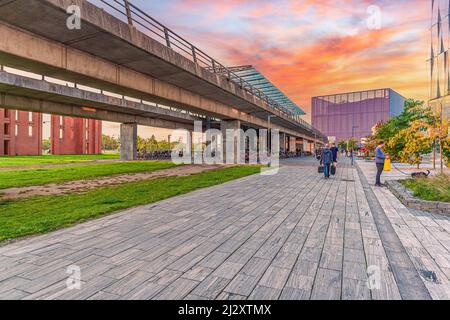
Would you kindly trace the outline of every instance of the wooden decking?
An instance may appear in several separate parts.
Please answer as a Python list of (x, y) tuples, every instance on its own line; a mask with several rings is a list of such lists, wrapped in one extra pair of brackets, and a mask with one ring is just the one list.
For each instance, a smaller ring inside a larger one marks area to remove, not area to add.
[[(291, 160), (274, 176), (257, 175), (131, 210), (46, 235), (25, 240), (0, 248), (0, 298), (7, 299), (401, 299), (450, 299), (450, 218), (409, 211), (386, 190), (372, 188), (368, 185), (372, 172), (361, 163), (361, 172), (345, 163), (340, 165), (337, 176), (330, 180), (325, 180), (318, 173), (314, 160)], [(72, 265), (81, 269), (81, 290), (67, 290), (67, 269)], [(369, 276), (373, 287), (368, 287)]]

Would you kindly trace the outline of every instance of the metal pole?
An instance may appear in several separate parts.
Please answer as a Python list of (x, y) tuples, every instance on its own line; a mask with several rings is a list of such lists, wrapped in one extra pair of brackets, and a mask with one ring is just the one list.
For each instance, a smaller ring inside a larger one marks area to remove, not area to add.
[(125, 8), (128, 21), (129, 26), (130, 25), (133, 25), (133, 22), (131, 14), (130, 6), (128, 0), (124, 0)]
[[(354, 150), (353, 145), (350, 152), (351, 160), (351, 165), (354, 166)], [(353, 126), (352, 129), (352, 139), (356, 144), (356, 140), (354, 136), (355, 134), (355, 129), (359, 127), (357, 126)]]
[(436, 170), (436, 139), (434, 136), (433, 147), (433, 170)]
[(442, 143), (442, 133), (444, 125), (443, 124), (443, 105), (441, 102), (440, 107), (441, 107), (440, 114), (441, 117), (440, 122), (439, 142), (440, 148), (440, 158), (441, 174), (445, 173), (444, 172), (443, 148)]
[(317, 132), (314, 132), (314, 157), (318, 156), (317, 155)]
[(277, 116), (273, 115), (268, 115), (268, 135), (267, 139), (268, 143), (268, 151), (272, 152), (272, 148), (271, 147), (272, 143), (271, 130), (271, 118), (275, 118)]
[(268, 127), (267, 142), (268, 146), (267, 144), (267, 149), (271, 154), (271, 136), (270, 131), (271, 133), (271, 117), (269, 114), (268, 119)]

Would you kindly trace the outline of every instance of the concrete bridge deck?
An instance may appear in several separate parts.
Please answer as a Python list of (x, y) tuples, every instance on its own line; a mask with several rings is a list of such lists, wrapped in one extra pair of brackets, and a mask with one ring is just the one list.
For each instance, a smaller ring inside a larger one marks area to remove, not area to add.
[[(110, 14), (85, 0), (0, 0), (0, 36), (3, 40), (0, 44), (0, 63), (17, 68), (157, 103), (186, 109), (195, 113), (224, 120), (236, 120), (253, 125), (257, 128), (265, 128), (267, 124), (267, 116), (274, 115), (272, 122), (274, 128), (296, 137), (322, 141), (326, 138), (306, 123), (300, 123), (279, 110), (272, 107), (264, 100), (224, 76), (211, 72)], [(67, 7), (78, 4), (81, 11), (81, 30), (71, 30), (67, 29)]]
[(192, 131), (194, 127), (194, 121), (203, 121), (203, 118), (163, 108), (143, 102), (133, 101), (104, 94), (103, 92), (93, 92), (74, 87), (49, 82), (15, 74), (0, 70), (0, 107), (66, 116), (73, 116), (122, 123), (135, 123), (141, 125), (172, 129), (184, 128)]
[[(368, 299), (450, 299), (450, 218), (410, 211), (404, 207), (386, 190), (370, 188), (367, 181), (373, 178), (346, 164), (341, 164), (336, 177), (328, 181), (316, 173), (316, 162), (311, 159), (288, 159), (278, 174), (273, 176), (257, 175), (127, 211), (46, 235), (20, 241), (0, 248), (0, 297), (4, 299)], [(66, 290), (67, 268), (74, 265), (81, 267), (82, 290)], [(378, 289), (368, 290), (368, 267), (375, 267), (380, 278)]]

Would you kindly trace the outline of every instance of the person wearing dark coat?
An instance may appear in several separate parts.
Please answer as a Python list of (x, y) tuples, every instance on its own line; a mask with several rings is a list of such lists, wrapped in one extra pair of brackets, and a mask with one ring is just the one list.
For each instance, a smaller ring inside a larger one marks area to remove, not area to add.
[(322, 164), (324, 167), (324, 174), (326, 179), (330, 178), (331, 168), (331, 166), (333, 162), (333, 154), (331, 150), (330, 149), (328, 144), (326, 144), (325, 147), (322, 152), (321, 157)]
[(338, 156), (339, 150), (333, 142), (331, 149), (330, 149), (333, 155), (333, 162), (336, 163), (337, 163), (338, 159)]

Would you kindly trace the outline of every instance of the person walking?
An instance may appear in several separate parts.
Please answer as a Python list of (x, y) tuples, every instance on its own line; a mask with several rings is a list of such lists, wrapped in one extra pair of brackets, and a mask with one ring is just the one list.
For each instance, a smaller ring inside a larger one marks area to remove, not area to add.
[(383, 149), (385, 146), (385, 142), (381, 140), (378, 146), (375, 151), (376, 159), (375, 159), (377, 170), (376, 181), (375, 186), (377, 187), (381, 187), (385, 186), (381, 183), (381, 177), (384, 170), (385, 160), (388, 158), (384, 152)]
[(321, 160), (322, 164), (324, 167), (324, 174), (326, 179), (330, 178), (331, 169), (331, 165), (333, 162), (333, 154), (329, 147), (329, 144), (326, 144), (325, 147), (322, 152), (321, 156)]
[(336, 145), (337, 144), (333, 143), (331, 149), (330, 149), (332, 153), (333, 159), (331, 167), (331, 174), (334, 175), (336, 174), (337, 166), (338, 159), (339, 149)]
[(339, 149), (337, 148), (335, 143), (333, 143), (331, 148), (330, 150), (332, 151), (333, 159), (333, 163), (337, 163), (338, 159), (338, 157)]

